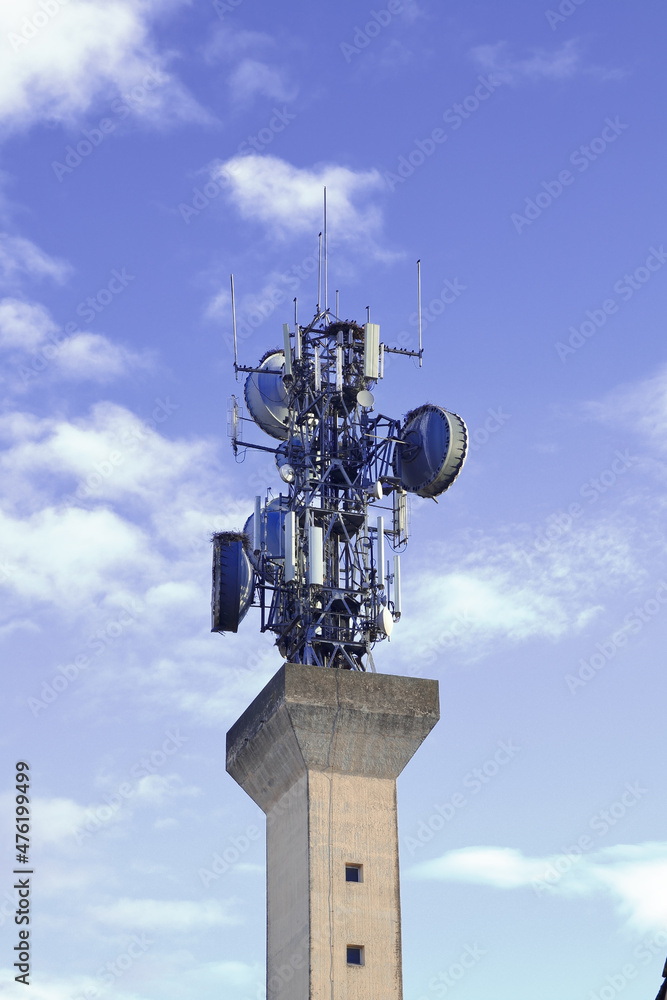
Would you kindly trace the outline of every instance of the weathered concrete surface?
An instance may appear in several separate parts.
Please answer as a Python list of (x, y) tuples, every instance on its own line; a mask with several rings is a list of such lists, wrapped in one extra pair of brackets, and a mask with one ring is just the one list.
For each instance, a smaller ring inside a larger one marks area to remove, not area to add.
[(309, 998), (310, 916), (309, 865), (308, 776), (305, 772), (267, 815), (267, 998), (285, 1000)]
[(439, 719), (438, 682), (433, 680), (324, 668), (299, 664), (284, 664), (227, 734), (227, 770), (265, 812), (291, 785), (305, 769), (324, 770), (382, 778), (396, 778)]
[[(402, 1000), (402, 989), (396, 779), (439, 718), (437, 681), (285, 664), (227, 734), (227, 770), (267, 814), (267, 891), (268, 943), (267, 1000)], [(366, 962), (362, 968), (347, 965), (347, 945), (364, 946)], [(345, 863), (362, 865), (363, 882), (349, 884), (345, 879)]]
[[(310, 772), (310, 839), (311, 984), (307, 997), (318, 1000), (398, 1000), (402, 998), (400, 898), (395, 780)], [(363, 945), (365, 950), (365, 963), (362, 968), (347, 965), (347, 945)], [(363, 883), (345, 882), (345, 863), (363, 864)]]

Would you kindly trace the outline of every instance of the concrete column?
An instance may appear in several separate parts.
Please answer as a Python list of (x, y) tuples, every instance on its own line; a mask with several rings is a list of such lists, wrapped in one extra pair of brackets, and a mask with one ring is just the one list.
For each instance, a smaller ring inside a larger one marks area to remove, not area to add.
[[(402, 1000), (401, 935), (396, 798), (396, 779), (439, 718), (437, 681), (285, 663), (227, 734), (227, 770), (267, 815), (267, 1000)], [(362, 965), (347, 962), (349, 948), (361, 948)], [(358, 867), (360, 881), (346, 881), (346, 866)]]

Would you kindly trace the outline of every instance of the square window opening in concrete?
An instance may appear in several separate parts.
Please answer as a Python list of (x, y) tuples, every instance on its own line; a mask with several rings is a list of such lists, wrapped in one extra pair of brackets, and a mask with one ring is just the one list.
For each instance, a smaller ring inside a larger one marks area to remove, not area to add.
[(350, 965), (362, 966), (365, 964), (364, 959), (364, 947), (357, 945), (347, 945), (347, 964)]
[(359, 883), (363, 881), (363, 866), (359, 864), (345, 864), (345, 877), (347, 882), (355, 882)]

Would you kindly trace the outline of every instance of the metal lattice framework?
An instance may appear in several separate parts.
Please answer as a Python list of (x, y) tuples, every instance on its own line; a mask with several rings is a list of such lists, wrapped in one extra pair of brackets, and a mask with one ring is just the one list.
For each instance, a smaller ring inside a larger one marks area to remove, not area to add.
[[(373, 347), (379, 331), (374, 323), (363, 327), (319, 314), (306, 329), (298, 327), (288, 334), (290, 358), (285, 366), (285, 350), (270, 352), (263, 363), (272, 362), (273, 367), (241, 368), (258, 377), (255, 384), (268, 374), (284, 387), (284, 405), (288, 414), (283, 443), (276, 449), (276, 462), (288, 491), (255, 512), (245, 530), (252, 526), (252, 560), (256, 568), (258, 600), (262, 613), (261, 629), (275, 631), (280, 652), (290, 661), (364, 669), (361, 658), (380, 639), (385, 639), (400, 616), (400, 571), (398, 558), (388, 567), (383, 555), (385, 535), (397, 550), (407, 543), (407, 495), (392, 472), (392, 460), (401, 422), (383, 415), (371, 415), (373, 400), (369, 391), (380, 375), (380, 352)], [(258, 446), (239, 437), (243, 419), (237, 399), (233, 398), (231, 429), (234, 449)], [(380, 507), (385, 491), (393, 494), (389, 524), (382, 515), (370, 523), (369, 508)], [(253, 401), (246, 390), (246, 400), (252, 413)], [(259, 530), (254, 526), (259, 512)]]
[[(360, 670), (375, 669), (371, 651), (374, 644), (389, 637), (401, 614), (400, 553), (408, 541), (408, 492), (434, 497), (448, 488), (461, 470), (467, 449), (466, 424), (455, 414), (431, 404), (416, 408), (401, 421), (374, 411), (373, 387), (384, 375), (384, 354), (395, 353), (422, 360), (421, 336), (418, 352), (380, 344), (378, 324), (342, 320), (324, 307), (307, 327), (283, 325), (283, 347), (267, 351), (256, 368), (235, 364), (235, 370), (246, 374), (244, 393), (248, 416), (236, 395), (230, 399), (229, 432), (237, 461), (244, 457), (246, 448), (272, 453), (283, 485), (281, 493), (258, 498), (243, 531), (214, 534), (213, 631), (234, 631), (252, 603), (261, 609), (261, 630), (274, 632), (279, 650), (288, 661)], [(271, 447), (251, 441), (246, 431), (258, 427), (277, 442)], [(387, 544), (394, 552), (388, 560)]]

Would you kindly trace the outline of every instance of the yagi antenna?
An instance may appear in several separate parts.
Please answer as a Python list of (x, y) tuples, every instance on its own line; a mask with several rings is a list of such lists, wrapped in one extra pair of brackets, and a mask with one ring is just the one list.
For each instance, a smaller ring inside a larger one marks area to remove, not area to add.
[(237, 334), (236, 319), (235, 300), (234, 279), (233, 272), (230, 276), (231, 282), (231, 303), (232, 307), (233, 329), (234, 360), (235, 374), (236, 381), (238, 381), (237, 349)]

